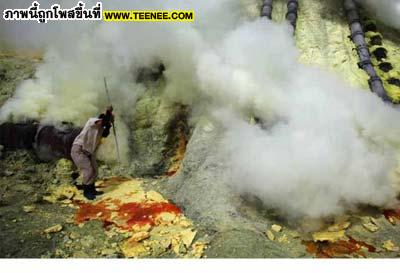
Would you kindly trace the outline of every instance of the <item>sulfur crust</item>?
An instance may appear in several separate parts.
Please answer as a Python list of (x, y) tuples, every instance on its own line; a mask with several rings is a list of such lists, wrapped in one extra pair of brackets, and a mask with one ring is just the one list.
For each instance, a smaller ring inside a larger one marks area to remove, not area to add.
[(299, 14), (296, 32), (296, 43), (300, 53), (299, 61), (304, 64), (310, 65), (332, 70), (351, 85), (362, 89), (369, 90), (368, 83), (368, 77), (364, 71), (358, 68), (359, 59), (353, 43), (349, 38), (350, 32), (349, 27), (346, 21), (346, 16), (343, 12), (342, 6), (338, 3), (335, 4), (328, 0), (310, 0), (299, 2)]
[[(350, 32), (343, 9), (340, 3), (336, 3), (328, 0), (310, 0), (299, 2), (299, 14), (296, 32), (296, 43), (300, 53), (299, 61), (305, 64), (330, 69), (339, 75), (352, 86), (361, 88), (367, 91), (369, 90), (368, 81), (368, 77), (364, 71), (358, 68), (357, 64), (359, 61), (354, 45), (348, 37)], [(383, 36), (382, 42), (384, 47), (388, 52), (388, 57), (385, 61), (390, 62), (393, 66), (393, 70), (387, 73), (377, 68), (378, 62), (372, 54), (372, 59), (378, 74), (382, 79), (389, 96), (395, 104), (400, 102), (400, 87), (387, 83), (388, 78), (395, 78), (400, 79), (400, 46), (399, 39), (395, 37), (396, 33), (388, 31)], [(380, 33), (366, 32), (367, 43), (371, 37)], [(378, 29), (386, 29), (382, 24), (378, 24)], [(377, 46), (374, 46), (370, 48), (371, 53)]]

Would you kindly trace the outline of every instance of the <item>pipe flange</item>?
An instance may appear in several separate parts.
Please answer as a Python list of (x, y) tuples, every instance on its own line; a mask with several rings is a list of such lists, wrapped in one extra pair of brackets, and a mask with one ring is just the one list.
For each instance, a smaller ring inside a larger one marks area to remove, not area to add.
[(360, 30), (359, 30), (357, 31), (352, 32), (350, 36), (349, 37), (354, 40), (355, 36), (360, 35), (362, 35), (364, 39), (364, 32)]
[(289, 7), (289, 6), (293, 5), (295, 8), (296, 10), (298, 7), (298, 1), (296, 0), (288, 0), (287, 5), (288, 9)]
[(354, 18), (350, 20), (348, 20), (348, 24), (351, 25), (357, 23), (359, 23), (361, 26), (361, 20), (358, 16), (358, 18)]
[(356, 47), (358, 51), (360, 51), (364, 49), (368, 51), (369, 53), (369, 49), (367, 45), (357, 45)]
[(361, 69), (365, 69), (363, 68), (368, 65), (372, 65), (372, 64), (371, 60), (363, 60), (365, 61), (361, 61), (357, 63), (359, 68)]
[(378, 76), (371, 76), (369, 80), (367, 80), (371, 83), (375, 82), (379, 82), (382, 83), (382, 81), (380, 77)]

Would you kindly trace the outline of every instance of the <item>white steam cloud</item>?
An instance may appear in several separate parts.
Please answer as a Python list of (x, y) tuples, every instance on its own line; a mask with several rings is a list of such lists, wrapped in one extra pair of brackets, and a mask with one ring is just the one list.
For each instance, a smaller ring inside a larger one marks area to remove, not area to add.
[[(214, 109), (215, 115), (224, 125), (226, 131), (222, 146), (226, 161), (232, 172), (232, 182), (240, 192), (252, 193), (262, 199), (267, 206), (279, 208), (289, 216), (321, 217), (340, 213), (361, 203), (382, 206), (392, 205), (396, 200), (397, 179), (393, 174), (397, 166), (397, 156), (400, 146), (399, 111), (368, 92), (351, 88), (330, 73), (301, 65), (297, 61), (298, 53), (288, 24), (277, 24), (260, 19), (249, 20), (259, 2), (255, 0), (191, 1), (144, 1), (136, 4), (118, 0), (106, 5), (106, 9), (157, 9), (170, 8), (195, 10), (197, 21), (193, 24), (124, 24), (118, 23), (82, 24), (58, 41), (51, 31), (49, 37), (42, 33), (46, 48), (45, 61), (39, 68), (35, 79), (24, 82), (18, 89), (14, 97), (0, 111), (0, 118), (20, 120), (27, 117), (50, 121), (70, 120), (82, 124), (89, 117), (99, 112), (107, 104), (102, 79), (104, 75), (108, 76), (115, 108), (127, 118), (131, 117), (137, 97), (144, 91), (144, 87), (134, 82), (137, 69), (161, 60), (166, 66), (167, 87), (164, 92), (169, 99), (189, 104), (205, 96), (211, 103), (203, 107)], [(263, 126), (249, 124), (245, 120), (251, 113), (262, 120)], [(124, 146), (127, 154), (128, 128), (120, 119)], [(60, 33), (71, 26), (65, 24), (49, 25)]]
[(400, 0), (358, 0), (359, 4), (360, 3), (376, 16), (383, 22), (390, 26), (395, 28), (400, 29)]
[[(145, 89), (142, 85), (134, 83), (139, 68), (151, 66), (161, 61), (167, 66), (166, 76), (167, 80), (166, 94), (171, 98), (177, 98), (184, 103), (191, 103), (196, 96), (195, 71), (194, 56), (200, 52), (205, 39), (210, 43), (219, 38), (221, 34), (237, 24), (241, 19), (242, 3), (254, 2), (253, 0), (233, 1), (224, 0), (217, 3), (192, 3), (188, 1), (165, 0), (143, 1), (132, 3), (122, 0), (114, 0), (110, 3), (103, 2), (104, 8), (109, 10), (146, 9), (195, 9), (198, 24), (160, 23), (154, 24), (79, 22), (50, 22), (46, 24), (11, 22), (7, 22), (0, 28), (6, 40), (18, 48), (38, 48), (45, 49), (44, 63), (38, 67), (35, 79), (26, 81), (19, 86), (13, 98), (4, 105), (0, 112), (0, 120), (11, 120), (15, 121), (31, 118), (46, 122), (71, 121), (82, 126), (87, 118), (98, 114), (108, 104), (103, 83), (103, 77), (107, 76), (113, 104), (117, 114), (123, 114), (125, 121), (131, 119), (134, 112), (136, 99)], [(12, 3), (1, 3), (1, 8), (28, 8), (32, 1), (18, 0)], [(42, 8), (47, 8), (54, 3), (60, 3), (63, 8), (75, 7), (76, 2), (64, 1), (40, 1)], [(120, 133), (121, 150), (128, 154), (128, 130), (122, 130), (126, 135)], [(112, 149), (113, 142), (108, 139), (101, 149), (110, 145), (106, 150)], [(117, 117), (118, 128), (127, 128), (126, 124)], [(85, 1), (87, 7), (94, 6), (97, 0)], [(100, 154), (115, 155), (104, 152)], [(221, 22), (221, 14), (225, 20)]]
[(215, 114), (223, 121), (227, 130), (224, 146), (231, 169), (233, 181), (241, 191), (256, 195), (269, 206), (279, 208), (290, 216), (320, 217), (340, 213), (361, 203), (382, 206), (396, 202), (397, 181), (390, 174), (396, 167), (396, 161), (399, 145), (400, 125), (394, 122), (400, 115), (399, 111), (384, 103), (372, 93), (350, 88), (334, 76), (326, 72), (306, 67), (296, 62), (297, 54), (292, 36), (287, 27), (262, 20), (244, 24), (227, 35), (215, 50), (205, 53), (200, 59), (198, 76), (204, 89), (224, 99), (224, 104), (245, 109), (251, 105), (257, 117), (263, 119), (265, 129), (250, 124), (228, 111), (219, 111)]

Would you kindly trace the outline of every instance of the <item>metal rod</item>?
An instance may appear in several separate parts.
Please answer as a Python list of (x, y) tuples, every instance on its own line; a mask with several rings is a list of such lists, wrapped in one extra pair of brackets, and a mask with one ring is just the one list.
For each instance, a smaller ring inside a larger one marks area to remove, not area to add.
[[(119, 149), (118, 141), (114, 121), (111, 121), (113, 129), (113, 131), (115, 142), (117, 155), (118, 163), (121, 164), (120, 154)], [(106, 78), (107, 77), (104, 77), (104, 81), (105, 89), (107, 96), (109, 104), (112, 105), (110, 95), (108, 89)]]

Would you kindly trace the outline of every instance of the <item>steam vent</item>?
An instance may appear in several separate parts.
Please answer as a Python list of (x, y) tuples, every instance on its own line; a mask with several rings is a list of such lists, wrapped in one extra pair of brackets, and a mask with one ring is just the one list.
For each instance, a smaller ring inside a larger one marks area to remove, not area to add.
[(1, 14), (0, 34), (0, 258), (302, 258), (400, 258), (400, 0), (283, 0), (175, 1), (155, 0), (19, 1), (0, 0)]

